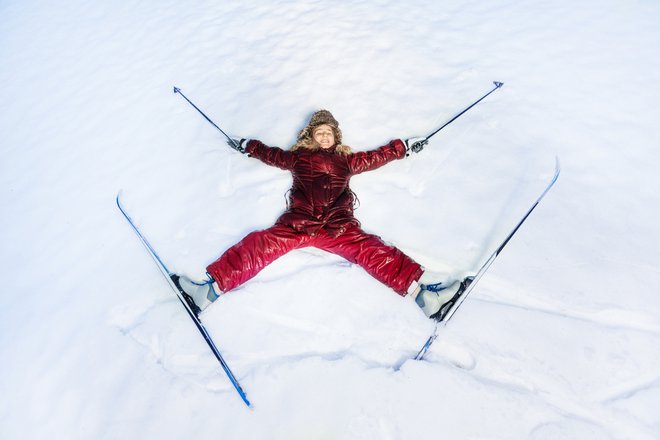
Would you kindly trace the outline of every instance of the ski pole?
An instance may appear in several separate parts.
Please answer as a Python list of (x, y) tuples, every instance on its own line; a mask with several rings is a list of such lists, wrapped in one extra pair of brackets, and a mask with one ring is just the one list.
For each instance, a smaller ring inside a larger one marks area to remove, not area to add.
[(179, 94), (193, 107), (210, 123), (223, 134), (234, 147), (237, 150), (243, 153), (244, 149), (239, 145), (235, 141), (235, 140), (230, 137), (217, 125), (206, 115), (191, 101), (182, 93), (180, 88), (174, 86), (174, 93)]
[(495, 87), (483, 96), (456, 115), (454, 117), (439, 128), (430, 134), (424, 139), (414, 143), (411, 148), (412, 150), (416, 152), (420, 151), (430, 138), (440, 131), (469, 110), (496, 90), (503, 86), (502, 82), (493, 81)]

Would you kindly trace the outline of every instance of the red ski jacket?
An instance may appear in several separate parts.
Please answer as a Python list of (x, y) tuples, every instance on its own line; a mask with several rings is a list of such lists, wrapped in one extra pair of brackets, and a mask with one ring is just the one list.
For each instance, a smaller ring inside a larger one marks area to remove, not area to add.
[(287, 211), (275, 223), (287, 225), (300, 232), (315, 235), (321, 227), (332, 236), (336, 237), (344, 232), (351, 225), (360, 226), (359, 222), (354, 216), (353, 212), (355, 197), (349, 186), (351, 176), (375, 169), (393, 160), (405, 157), (406, 151), (404, 143), (397, 139), (386, 145), (370, 151), (342, 154), (336, 152), (334, 147), (327, 150), (313, 150), (302, 148), (295, 151), (286, 151), (276, 147), (269, 147), (256, 140), (248, 141), (246, 152), (250, 155), (269, 165), (291, 171), (293, 176), (293, 183), (289, 196)]

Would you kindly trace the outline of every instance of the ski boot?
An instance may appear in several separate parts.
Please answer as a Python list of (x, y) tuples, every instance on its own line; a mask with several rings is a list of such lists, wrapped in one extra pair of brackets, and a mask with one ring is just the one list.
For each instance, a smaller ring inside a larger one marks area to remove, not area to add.
[(173, 281), (196, 316), (198, 316), (219, 297), (217, 285), (212, 278), (204, 282), (196, 282), (185, 276), (181, 276), (174, 274), (171, 277)]
[(415, 298), (416, 303), (423, 311), (427, 317), (440, 321), (442, 321), (451, 307), (457, 300), (471, 282), (474, 277), (468, 277), (461, 281), (456, 280), (450, 283), (428, 283), (427, 279), (437, 279), (441, 277), (427, 271), (419, 280)]
[[(440, 322), (444, 321), (445, 318), (454, 305), (472, 282), (475, 278), (471, 276), (465, 278), (461, 282), (456, 281), (448, 288), (445, 290), (453, 289), (448, 293), (454, 293), (452, 297), (441, 305), (437, 312), (429, 316), (430, 318)], [(454, 290), (454, 286), (458, 285), (458, 288)], [(449, 295), (443, 295), (444, 299)]]

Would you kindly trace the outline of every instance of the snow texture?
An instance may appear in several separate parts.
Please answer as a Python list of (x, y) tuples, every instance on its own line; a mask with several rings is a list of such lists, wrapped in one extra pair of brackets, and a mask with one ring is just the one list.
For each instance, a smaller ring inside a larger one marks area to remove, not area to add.
[[(181, 439), (660, 439), (660, 338), (659, 201), (660, 3), (652, 1), (350, 1), (118, 2), (9, 0), (0, 3), (0, 140), (0, 267), (3, 282), (0, 320), (0, 439)], [(173, 270), (202, 278), (206, 265), (250, 231), (270, 226), (283, 210), (291, 176), (228, 149), (221, 135), (171, 89), (176, 85), (231, 134), (287, 148), (313, 111), (327, 107), (340, 121), (346, 143), (361, 151), (391, 140), (427, 134), (491, 88), (494, 79), (506, 85), (434, 137), (424, 152), (351, 180), (362, 204), (356, 213), (364, 228), (395, 244), (428, 268), (455, 276), (480, 264), (547, 183), (558, 154), (564, 169), (559, 181), (443, 331), (424, 361), (409, 361), (433, 329), (416, 306), (339, 258), (310, 249), (292, 252), (210, 308), (202, 317), (255, 407), (245, 407), (113, 202), (121, 188), (126, 207)]]

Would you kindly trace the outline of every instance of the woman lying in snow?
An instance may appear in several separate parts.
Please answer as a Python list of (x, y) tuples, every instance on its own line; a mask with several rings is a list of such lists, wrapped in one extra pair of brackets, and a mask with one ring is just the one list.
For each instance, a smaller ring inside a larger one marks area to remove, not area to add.
[(438, 275), (428, 271), (398, 249), (385, 243), (380, 237), (364, 232), (353, 213), (355, 197), (349, 186), (351, 176), (378, 168), (393, 160), (407, 157), (414, 142), (422, 141), (422, 148), (428, 141), (414, 137), (405, 141), (398, 139), (371, 151), (352, 153), (350, 147), (342, 144), (342, 134), (337, 121), (328, 110), (320, 110), (313, 114), (308, 124), (298, 135), (297, 143), (288, 151), (267, 146), (256, 140), (243, 139), (229, 142), (230, 146), (269, 165), (290, 171), (294, 177), (286, 212), (268, 229), (251, 233), (221, 255), (219, 259), (206, 268), (210, 279), (204, 283), (195, 282), (184, 276), (174, 279), (194, 303), (190, 306), (199, 314), (222, 294), (231, 291), (252, 278), (273, 261), (292, 250), (305, 247), (315, 247), (338, 255), (364, 268), (367, 272), (402, 296), (411, 296), (429, 317), (443, 313), (453, 301), (462, 284), (458, 280), (446, 286), (447, 280), (440, 280)]

